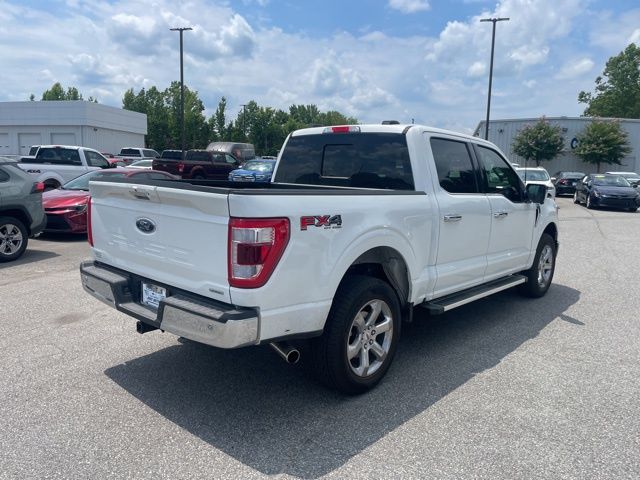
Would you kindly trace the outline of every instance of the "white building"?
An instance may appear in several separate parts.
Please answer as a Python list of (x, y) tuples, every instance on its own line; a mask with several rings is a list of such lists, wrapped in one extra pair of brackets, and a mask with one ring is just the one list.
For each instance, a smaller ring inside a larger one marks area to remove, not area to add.
[[(587, 117), (547, 117), (546, 119), (552, 125), (560, 125), (565, 141), (565, 152), (552, 160), (540, 163), (551, 174), (560, 171), (578, 171), (588, 173), (596, 172), (596, 165), (583, 163), (573, 152), (577, 145), (576, 136), (594, 119)], [(519, 131), (525, 126), (535, 124), (540, 118), (489, 120), (489, 140), (497, 145), (507, 156), (511, 161), (524, 166), (524, 159), (513, 153), (512, 146), (514, 140)], [(601, 165), (601, 171), (634, 171), (640, 173), (640, 160), (638, 160), (640, 153), (640, 119), (619, 119), (621, 126), (628, 134), (628, 141), (632, 149), (630, 154), (622, 160), (622, 165)], [(475, 135), (485, 138), (485, 121), (481, 121), (476, 130)], [(529, 162), (527, 166), (535, 166), (535, 162)]]
[(0, 154), (27, 155), (31, 145), (41, 145), (50, 144), (86, 146), (103, 152), (118, 153), (122, 147), (144, 147), (147, 130), (147, 115), (86, 101), (26, 101), (24, 102), (0, 102)]

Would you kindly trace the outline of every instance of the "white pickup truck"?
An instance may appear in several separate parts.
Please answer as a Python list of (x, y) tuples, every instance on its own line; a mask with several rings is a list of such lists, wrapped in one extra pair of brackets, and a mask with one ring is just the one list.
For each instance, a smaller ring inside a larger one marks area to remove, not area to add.
[(281, 149), (272, 184), (259, 185), (200, 180), (135, 183), (127, 180), (91, 182), (89, 237), (95, 259), (80, 266), (82, 284), (87, 292), (109, 305), (138, 319), (137, 330), (141, 333), (157, 329), (224, 349), (269, 343), (284, 357), (293, 363), (303, 354), (304, 361), (324, 384), (347, 393), (360, 393), (372, 387), (386, 374), (394, 356), (403, 321), (411, 321), (413, 308), (421, 305), (435, 315), (517, 285), (526, 296), (544, 296), (552, 281), (558, 244), (557, 209), (543, 185), (525, 185), (495, 145), (475, 137), (417, 125), (360, 125), (305, 129), (292, 132)]
[(125, 147), (120, 150), (120, 153), (115, 156), (120, 159), (128, 165), (135, 161), (146, 159), (154, 160), (155, 159), (160, 158), (160, 154), (156, 151), (152, 149), (137, 147)]
[(39, 147), (35, 156), (31, 157), (23, 157), (18, 164), (20, 168), (33, 175), (36, 181), (44, 183), (46, 190), (57, 188), (74, 178), (88, 171), (107, 168), (111, 168), (109, 161), (97, 151), (86, 147), (72, 146), (45, 145)]

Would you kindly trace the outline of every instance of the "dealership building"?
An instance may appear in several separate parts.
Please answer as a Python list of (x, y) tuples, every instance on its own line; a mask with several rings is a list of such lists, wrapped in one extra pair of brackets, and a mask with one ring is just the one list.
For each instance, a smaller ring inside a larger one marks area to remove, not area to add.
[[(540, 163), (551, 174), (560, 171), (578, 171), (588, 173), (596, 172), (596, 165), (585, 163), (572, 152), (577, 146), (577, 135), (594, 120), (589, 117), (547, 117), (546, 120), (552, 125), (558, 125), (565, 140), (564, 153), (552, 160)], [(534, 124), (539, 121), (539, 118), (489, 120), (489, 140), (498, 146), (512, 162), (517, 163), (524, 167), (525, 160), (513, 153), (512, 145), (519, 131), (526, 126)], [(601, 165), (601, 171), (632, 171), (640, 173), (640, 119), (616, 119), (628, 135), (627, 139), (631, 147), (631, 151), (622, 161), (622, 165)], [(481, 121), (474, 134), (483, 138), (485, 134), (485, 121)], [(535, 166), (535, 162), (529, 162), (526, 166)]]
[(103, 152), (118, 153), (122, 147), (144, 147), (147, 130), (147, 118), (145, 114), (99, 104), (88, 101), (28, 101), (24, 102), (0, 102), (0, 155), (27, 155), (31, 145), (73, 145), (89, 147)]

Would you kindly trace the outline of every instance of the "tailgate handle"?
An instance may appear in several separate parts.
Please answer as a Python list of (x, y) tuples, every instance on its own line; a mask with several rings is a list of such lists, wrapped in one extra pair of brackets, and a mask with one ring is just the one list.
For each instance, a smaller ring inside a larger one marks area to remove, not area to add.
[(130, 194), (136, 198), (141, 199), (147, 200), (151, 200), (153, 196), (157, 196), (155, 191), (156, 187), (153, 187), (149, 189), (138, 186), (133, 186), (129, 191)]

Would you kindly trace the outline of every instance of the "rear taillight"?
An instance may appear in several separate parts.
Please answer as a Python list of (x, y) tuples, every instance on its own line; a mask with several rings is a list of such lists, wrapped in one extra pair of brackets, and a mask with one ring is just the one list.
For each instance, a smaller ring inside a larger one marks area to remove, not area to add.
[(177, 169), (178, 173), (183, 173), (184, 169), (184, 164), (183, 162), (179, 162), (177, 166)]
[(568, 184), (568, 180), (564, 179), (562, 179), (558, 182), (563, 185), (564, 185)]
[(92, 204), (91, 197), (89, 197), (87, 204), (87, 239), (89, 244), (93, 247), (94, 243), (93, 244), (92, 227)]
[(42, 182), (35, 182), (33, 185), (31, 192), (32, 193), (40, 193), (44, 192), (45, 188), (45, 184)]
[(230, 286), (241, 288), (257, 288), (263, 286), (268, 280), (275, 269), (288, 243), (290, 234), (290, 226), (288, 218), (253, 219), (243, 218), (231, 218), (229, 222), (228, 261), (228, 278)]

